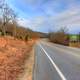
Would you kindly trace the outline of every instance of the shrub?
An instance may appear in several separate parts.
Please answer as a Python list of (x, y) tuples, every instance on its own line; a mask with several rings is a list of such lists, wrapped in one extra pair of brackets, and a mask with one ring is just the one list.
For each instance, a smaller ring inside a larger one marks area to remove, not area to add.
[(56, 43), (66, 45), (70, 44), (69, 43), (69, 37), (64, 30), (65, 29), (63, 29), (59, 30), (60, 31), (50, 33), (49, 36), (50, 41)]

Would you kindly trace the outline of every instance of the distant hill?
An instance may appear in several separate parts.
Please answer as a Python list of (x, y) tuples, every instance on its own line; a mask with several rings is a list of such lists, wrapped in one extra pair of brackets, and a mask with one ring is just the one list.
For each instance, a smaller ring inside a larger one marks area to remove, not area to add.
[(46, 33), (40, 32), (36, 32), (35, 30), (35, 34), (39, 35), (40, 38), (47, 38), (48, 36), (48, 34)]

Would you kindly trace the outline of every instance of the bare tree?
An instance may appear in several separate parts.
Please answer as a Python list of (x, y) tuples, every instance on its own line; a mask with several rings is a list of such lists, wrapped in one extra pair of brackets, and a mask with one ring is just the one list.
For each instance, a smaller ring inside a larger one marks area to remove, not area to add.
[(15, 37), (16, 36), (16, 32), (17, 22), (17, 13), (16, 15), (12, 9), (11, 10), (11, 17), (12, 23), (14, 27), (13, 32), (13, 36)]
[(69, 39), (68, 35), (67, 34), (68, 29), (65, 27), (61, 27), (63, 28), (59, 28), (61, 29), (56, 32), (51, 32), (49, 36), (50, 40), (55, 43), (66, 45), (68, 45)]
[(7, 24), (10, 22), (14, 22), (16, 17), (16, 16), (13, 10), (9, 7), (5, 1), (6, 0), (0, 0), (1, 3), (0, 6), (1, 11), (2, 15), (2, 21), (3, 23), (2, 28), (4, 36), (6, 33), (5, 29), (6, 29)]
[(79, 33), (79, 43), (80, 41), (80, 31)]

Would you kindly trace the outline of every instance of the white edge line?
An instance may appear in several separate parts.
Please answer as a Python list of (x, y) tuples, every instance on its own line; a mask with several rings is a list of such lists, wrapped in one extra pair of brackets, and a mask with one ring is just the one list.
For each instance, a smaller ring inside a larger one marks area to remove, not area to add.
[[(66, 54), (70, 54), (69, 53), (73, 56), (79, 57), (80, 59), (80, 56), (77, 54), (75, 54), (71, 51), (65, 50), (56, 46), (55, 47), (55, 48), (65, 52), (65, 51), (69, 52)], [(53, 47), (52, 46), (47, 44), (47, 46)], [(68, 46), (68, 48), (69, 48), (69, 47)]]
[(50, 56), (41, 45), (40, 43), (39, 45), (45, 53), (51, 62), (54, 67), (58, 73), (62, 80), (67, 80), (63, 74), (58, 67), (54, 62)]

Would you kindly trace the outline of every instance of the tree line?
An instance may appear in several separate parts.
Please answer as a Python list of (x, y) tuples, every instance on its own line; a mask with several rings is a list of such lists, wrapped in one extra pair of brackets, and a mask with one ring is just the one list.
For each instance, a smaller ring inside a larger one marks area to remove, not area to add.
[(22, 26), (18, 25), (17, 20), (17, 15), (14, 11), (14, 10), (9, 7), (5, 0), (0, 0), (0, 35), (4, 36), (7, 35), (8, 35), (18, 38), (18, 39), (27, 40), (30, 38), (35, 38), (39, 37), (39, 35), (33, 31), (29, 29), (25, 28)]
[(49, 40), (52, 42), (59, 44), (65, 45), (69, 45), (69, 34), (67, 34), (67, 28), (63, 27), (62, 28), (55, 32), (50, 32), (49, 35)]
[[(67, 27), (63, 27), (58, 30), (59, 31), (54, 32), (50, 32), (49, 35), (49, 39), (50, 41), (58, 44), (62, 44), (68, 46), (71, 41), (74, 42), (79, 42), (80, 42), (80, 33), (76, 34), (69, 34), (68, 31)], [(75, 40), (74, 38), (72, 41), (71, 35), (78, 37), (76, 39), (76, 41)]]

